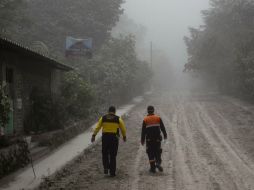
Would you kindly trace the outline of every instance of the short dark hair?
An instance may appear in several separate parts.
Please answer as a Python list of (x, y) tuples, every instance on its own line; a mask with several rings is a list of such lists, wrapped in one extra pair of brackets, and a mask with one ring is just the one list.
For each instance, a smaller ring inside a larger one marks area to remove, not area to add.
[(154, 107), (150, 105), (150, 106), (147, 107), (147, 111), (149, 114), (153, 114), (154, 112)]
[(108, 112), (116, 113), (116, 109), (115, 106), (110, 106), (108, 110)]

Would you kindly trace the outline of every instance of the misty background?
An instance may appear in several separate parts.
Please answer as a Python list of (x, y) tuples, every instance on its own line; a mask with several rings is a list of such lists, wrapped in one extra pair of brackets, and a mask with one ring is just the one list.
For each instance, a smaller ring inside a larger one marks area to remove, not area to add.
[(174, 65), (178, 66), (180, 70), (187, 61), (187, 56), (186, 47), (183, 40), (184, 35), (185, 36), (189, 34), (188, 27), (198, 27), (203, 24), (203, 22), (201, 14), (201, 10), (206, 10), (209, 6), (209, 0), (155, 0), (127, 0), (123, 6), (125, 13), (128, 17), (132, 19), (139, 24), (144, 25), (147, 29), (145, 37), (145, 45), (149, 48), (151, 40), (155, 46), (165, 51)]
[(164, 88), (171, 89), (192, 89), (196, 87), (204, 86), (201, 80), (189, 75), (189, 73), (183, 73), (184, 66), (187, 62), (188, 58), (186, 46), (184, 42), (184, 36), (189, 36), (189, 27), (199, 28), (203, 23), (201, 11), (209, 8), (209, 0), (192, 0), (188, 1), (180, 0), (160, 0), (156, 1), (150, 0), (126, 0), (123, 5), (124, 13), (120, 18), (120, 20), (112, 32), (113, 36), (125, 34), (133, 34), (136, 39), (136, 50), (140, 58), (150, 63), (151, 63), (151, 42), (152, 44), (152, 66), (154, 77), (153, 75), (154, 86), (160, 89)]

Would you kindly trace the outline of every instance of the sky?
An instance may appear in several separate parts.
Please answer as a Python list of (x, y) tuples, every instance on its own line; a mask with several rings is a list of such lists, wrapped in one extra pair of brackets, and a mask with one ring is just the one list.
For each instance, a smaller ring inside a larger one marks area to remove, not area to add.
[(181, 67), (186, 63), (187, 59), (186, 47), (183, 40), (184, 36), (188, 35), (188, 27), (198, 27), (203, 24), (202, 17), (200, 11), (209, 8), (209, 0), (127, 0), (123, 6), (128, 17), (132, 19), (139, 24), (143, 25), (147, 28), (146, 41), (148, 42), (153, 41), (156, 47), (161, 48), (168, 54), (172, 63)]

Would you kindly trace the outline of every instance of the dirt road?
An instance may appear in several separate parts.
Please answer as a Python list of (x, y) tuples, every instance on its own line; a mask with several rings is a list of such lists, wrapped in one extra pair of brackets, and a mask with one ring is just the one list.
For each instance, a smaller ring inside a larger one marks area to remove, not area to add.
[[(166, 93), (152, 95), (134, 109), (125, 119), (128, 132), (128, 143), (121, 142), (119, 148), (117, 177), (113, 178), (108, 177), (104, 177), (101, 161), (101, 144), (99, 143), (88, 150), (81, 156), (70, 164), (64, 169), (48, 179), (41, 185), (40, 189), (74, 189), (105, 190), (113, 189), (128, 190), (136, 190), (140, 189), (149, 190), (245, 190), (254, 190), (254, 106), (232, 98), (219, 96), (214, 94), (198, 94), (186, 95), (183, 93), (174, 94)], [(145, 153), (145, 147), (140, 146), (140, 134), (142, 119), (146, 112), (146, 105), (151, 104), (157, 108), (157, 112), (162, 118), (166, 127), (169, 136), (168, 141), (163, 143), (163, 161), (164, 173), (149, 174), (149, 167), (147, 157)]]

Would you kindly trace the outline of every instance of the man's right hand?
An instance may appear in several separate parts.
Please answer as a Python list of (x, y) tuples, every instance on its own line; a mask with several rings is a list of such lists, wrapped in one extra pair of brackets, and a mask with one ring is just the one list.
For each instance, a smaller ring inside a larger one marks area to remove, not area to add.
[(126, 136), (123, 137), (123, 138), (124, 143), (125, 142), (127, 141)]
[(93, 143), (95, 140), (95, 135), (92, 135), (91, 142)]
[(141, 145), (144, 146), (145, 142), (144, 144), (144, 141), (141, 141)]

